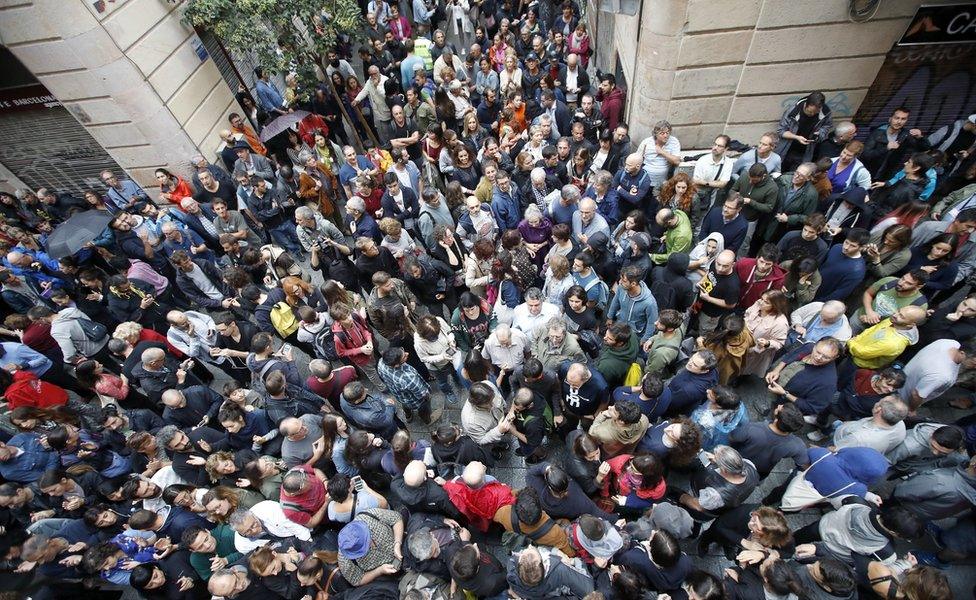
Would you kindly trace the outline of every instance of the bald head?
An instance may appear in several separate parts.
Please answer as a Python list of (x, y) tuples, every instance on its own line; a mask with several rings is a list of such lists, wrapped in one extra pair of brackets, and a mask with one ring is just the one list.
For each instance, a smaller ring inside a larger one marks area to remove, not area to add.
[(185, 326), (188, 320), (186, 316), (182, 311), (176, 310), (172, 310), (167, 313), (167, 320), (170, 324), (181, 328)]
[(824, 303), (820, 312), (822, 321), (828, 324), (833, 323), (843, 315), (846, 311), (846, 307), (843, 302), (836, 300), (832, 300)]
[(141, 355), (141, 360), (143, 364), (158, 362), (164, 360), (165, 356), (164, 350), (159, 348), (147, 348)]
[(895, 312), (891, 317), (892, 325), (898, 328), (909, 329), (923, 322), (927, 315), (926, 309), (919, 306), (911, 305), (902, 308)]
[(636, 174), (643, 164), (643, 156), (638, 153), (631, 153), (625, 160), (625, 168), (627, 172), (632, 175)]
[(593, 199), (589, 197), (585, 197), (580, 200), (579, 205), (581, 211), (596, 211), (596, 203)]
[(426, 480), (427, 474), (427, 470), (426, 466), (422, 461), (414, 460), (409, 463), (405, 469), (403, 475), (404, 484), (411, 488), (419, 487)]
[(163, 392), (161, 396), (161, 402), (166, 406), (172, 408), (177, 408), (181, 407), (184, 401), (184, 394), (180, 391), (175, 389), (171, 389)]
[(466, 485), (472, 488), (477, 488), (482, 486), (485, 481), (486, 469), (485, 465), (477, 461), (473, 461), (466, 466), (462, 474), (462, 479)]
[(302, 426), (302, 422), (299, 418), (292, 417), (284, 418), (279, 426), (279, 430), (282, 435), (287, 437), (293, 435), (301, 430)]

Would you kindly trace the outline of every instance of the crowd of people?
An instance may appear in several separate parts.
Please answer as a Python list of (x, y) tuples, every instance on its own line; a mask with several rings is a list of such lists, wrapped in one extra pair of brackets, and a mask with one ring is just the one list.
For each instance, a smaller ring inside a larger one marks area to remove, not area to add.
[[(948, 573), (976, 555), (976, 421), (971, 410), (976, 348), (976, 165), (976, 114), (929, 133), (912, 128), (909, 110), (895, 109), (886, 124), (867, 132), (833, 118), (822, 92), (806, 94), (753, 147), (719, 134), (708, 152), (687, 156), (669, 122), (658, 121), (647, 139), (632, 142), (625, 119), (625, 89), (590, 63), (594, 45), (576, 3), (413, 0), (410, 5), (369, 0), (361, 48), (342, 40), (313, 91), (259, 67), (253, 92), (242, 88), (215, 161), (196, 155), (185, 168), (155, 170), (158, 194), (113, 171), (82, 198), (53, 188), (0, 193), (3, 418), (0, 428), (0, 590), (37, 599), (117, 597), (133, 589), (146, 599), (437, 600), (529, 598), (743, 600), (951, 599)], [(54, 252), (47, 242), (93, 213), (107, 224), (74, 253)], [(262, 141), (263, 126), (300, 110), (310, 112), (281, 135)], [(726, 559), (720, 571), (698, 559), (710, 553)], [(500, 472), (525, 468), (521, 488)]]

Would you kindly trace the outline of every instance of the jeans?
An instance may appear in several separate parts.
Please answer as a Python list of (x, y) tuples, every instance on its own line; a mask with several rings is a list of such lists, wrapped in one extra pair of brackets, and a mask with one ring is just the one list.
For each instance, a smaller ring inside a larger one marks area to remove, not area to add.
[(286, 249), (296, 259), (302, 256), (303, 254), (295, 229), (294, 225), (288, 222), (285, 222), (273, 228), (268, 228), (268, 232), (273, 242)]
[(71, 519), (63, 518), (46, 518), (36, 521), (27, 527), (27, 531), (33, 535), (43, 535), (48, 537), (52, 537)]
[(428, 365), (428, 369), (435, 377), (437, 381), (439, 389), (446, 395), (454, 394), (454, 388), (452, 381), (455, 375), (453, 364), (449, 363), (442, 367), (438, 368)]

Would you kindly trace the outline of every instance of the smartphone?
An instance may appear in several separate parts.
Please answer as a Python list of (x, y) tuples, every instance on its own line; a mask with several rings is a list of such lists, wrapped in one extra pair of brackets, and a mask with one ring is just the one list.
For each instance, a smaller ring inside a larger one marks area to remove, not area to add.
[(356, 491), (362, 491), (364, 488), (364, 483), (361, 477), (357, 475), (352, 477), (351, 481)]
[(283, 355), (287, 354), (291, 352), (293, 348), (291, 344), (286, 343), (281, 346), (281, 347), (279, 351), (279, 354)]

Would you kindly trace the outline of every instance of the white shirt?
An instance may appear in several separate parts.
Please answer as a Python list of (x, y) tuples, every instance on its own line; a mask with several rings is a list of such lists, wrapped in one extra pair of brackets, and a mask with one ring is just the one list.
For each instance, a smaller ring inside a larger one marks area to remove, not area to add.
[(716, 163), (712, 154), (708, 153), (697, 160), (695, 166), (693, 174), (693, 179), (710, 182), (716, 180), (724, 182), (728, 182), (731, 176), (733, 160), (723, 155)]
[(519, 330), (515, 329), (511, 329), (510, 346), (503, 346), (498, 340), (496, 333), (492, 333), (487, 339), (482, 350), (482, 356), (487, 359), (494, 365), (500, 367), (507, 365), (512, 368), (518, 367), (523, 364), (525, 350), (528, 346), (529, 341), (527, 336)]
[(512, 327), (513, 330), (517, 329), (524, 333), (528, 338), (534, 338), (537, 332), (548, 323), (551, 318), (562, 315), (562, 310), (559, 306), (543, 301), (538, 315), (531, 315), (527, 304), (523, 303), (519, 305), (514, 309)]
[(904, 386), (899, 390), (900, 397), (908, 403), (911, 399), (913, 390), (926, 402), (938, 397), (955, 384), (961, 366), (950, 359), (950, 351), (957, 349), (961, 346), (958, 341), (950, 339), (940, 339), (929, 344), (923, 348), (905, 365), (904, 372), (906, 379)]

